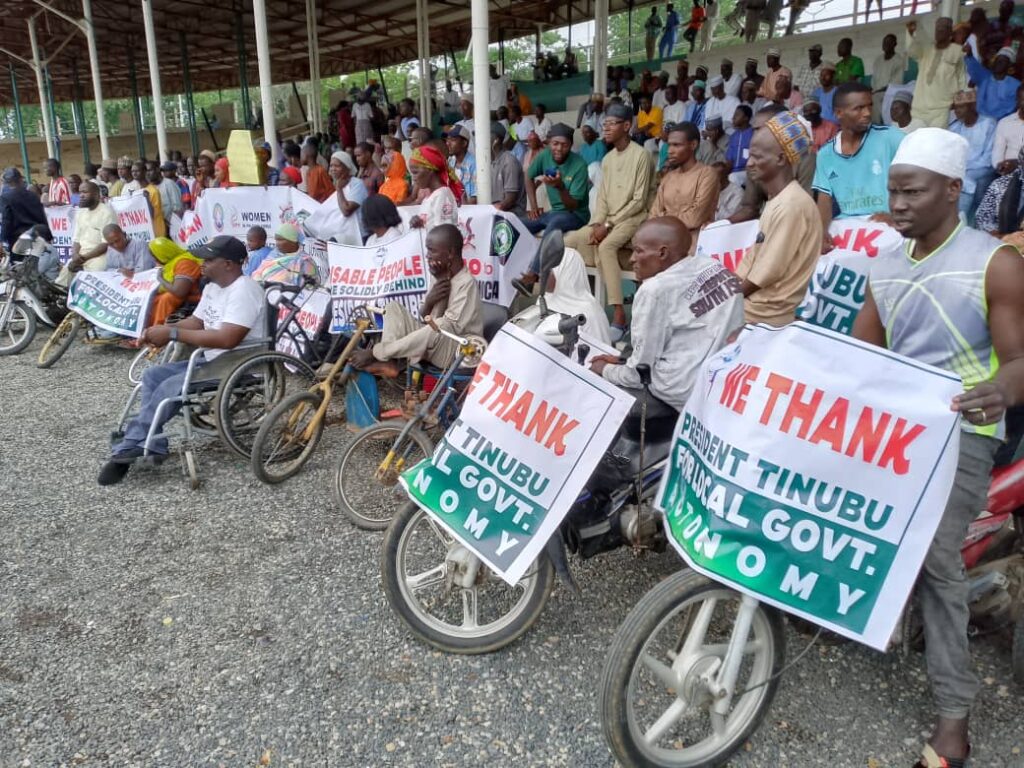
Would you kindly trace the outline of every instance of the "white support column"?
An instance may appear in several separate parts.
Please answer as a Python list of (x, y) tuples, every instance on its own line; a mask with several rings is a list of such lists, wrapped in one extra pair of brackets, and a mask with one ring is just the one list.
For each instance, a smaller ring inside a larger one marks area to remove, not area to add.
[(28, 27), (33, 59), (32, 67), (35, 73), (39, 98), (48, 157), (54, 157), (54, 151), (53, 128), (50, 121), (50, 115), (44, 82), (43, 69), (35, 26), (35, 17), (28, 19)]
[(428, 125), (426, 121), (426, 109), (425, 102), (426, 84), (424, 60), (425, 38), (423, 20), (423, 12), (424, 0), (416, 0), (415, 8), (416, 14), (417, 60), (417, 71), (419, 82), (419, 88), (418, 115), (423, 125)]
[(322, 111), (320, 66), (316, 12), (316, 0), (306, 0), (307, 40), (309, 55), (310, 87), (309, 114), (312, 130), (317, 133), (322, 132)]
[(272, 89), (272, 80), (270, 54), (266, 14), (265, 0), (253, 0), (253, 10), (258, 63), (263, 124), (264, 135), (271, 147), (272, 156), (271, 165), (279, 167), (279, 155)]
[(432, 99), (434, 93), (431, 74), (430, 53), (429, 0), (421, 0), (422, 6), (423, 49), (422, 53), (425, 85), (424, 112), (421, 117), (425, 126), (431, 129), (433, 124)]
[(491, 137), (488, 105), (489, 93), (489, 58), (488, 54), (489, 32), (489, 15), (488, 0), (471, 0), (471, 32), (473, 93), (475, 105), (475, 157), (478, 170), (477, 187), (478, 202), (485, 205), (492, 203), (491, 176)]
[(609, 5), (608, 0), (595, 0), (594, 8), (595, 16), (595, 33), (593, 39), (593, 50), (592, 63), (594, 78), (594, 92), (604, 93), (606, 90), (607, 78), (608, 38), (607, 33), (609, 18)]
[(955, 2), (955, 0), (942, 0), (939, 4), (939, 16), (949, 18), (953, 20), (954, 25), (958, 22), (957, 11), (959, 3)]
[(160, 161), (166, 161), (170, 159), (167, 140), (165, 118), (162, 100), (158, 55), (153, 18), (152, 0), (141, 0), (143, 15), (152, 97), (155, 126), (157, 135), (158, 153)]
[(91, 0), (83, 0), (83, 21), (81, 25), (87, 41), (97, 118), (97, 128), (102, 158), (111, 158), (105, 120), (99, 61), (92, 18)]

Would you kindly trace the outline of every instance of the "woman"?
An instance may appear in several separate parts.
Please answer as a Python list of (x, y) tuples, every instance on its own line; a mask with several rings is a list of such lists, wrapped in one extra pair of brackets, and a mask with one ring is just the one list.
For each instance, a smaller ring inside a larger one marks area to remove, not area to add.
[(1018, 168), (1011, 173), (996, 178), (989, 186), (979, 206), (975, 216), (975, 227), (996, 237), (1012, 234), (1021, 230), (1021, 223), (1024, 216), (1024, 163), (1024, 146), (1018, 154)]
[(329, 172), (322, 167), (317, 161), (318, 151), (316, 145), (307, 141), (302, 147), (301, 153), (303, 169), (305, 173), (306, 193), (318, 202), (323, 203), (333, 195), (334, 187)]
[(464, 191), (453, 170), (447, 164), (442, 154), (434, 147), (428, 144), (424, 144), (413, 151), (410, 161), (410, 170), (415, 186), (427, 193), (421, 207), (422, 213), (410, 219), (410, 226), (414, 228), (425, 228), (428, 232), (435, 227), (444, 224), (458, 225), (458, 201), (462, 199)]
[(393, 201), (383, 195), (377, 194), (368, 196), (362, 207), (364, 222), (367, 230), (371, 233), (365, 244), (368, 247), (383, 245), (399, 238), (404, 234), (401, 217)]
[(379, 190), (379, 194), (383, 195), (397, 205), (404, 203), (409, 196), (408, 171), (404, 156), (402, 155), (400, 142), (393, 136), (384, 136), (384, 143), (386, 150), (381, 161), (381, 167), (384, 171), (385, 179)]
[(293, 166), (285, 166), (280, 171), (278, 186), (298, 187), (302, 180), (301, 171), (297, 168)]
[[(582, 314), (587, 318), (582, 331), (593, 339), (607, 345), (611, 345), (610, 328), (604, 309), (591, 292), (583, 259), (577, 251), (566, 247), (561, 263), (551, 271), (545, 297), (548, 310), (572, 316)], [(539, 308), (536, 304), (517, 315), (517, 321), (535, 321), (539, 313)]]
[(334, 184), (338, 208), (344, 217), (357, 216), (362, 237), (367, 234), (362, 222), (362, 214), (359, 209), (368, 196), (366, 186), (358, 176), (358, 170), (352, 157), (346, 151), (339, 151), (332, 154), (329, 163), (329, 172)]
[(229, 161), (225, 156), (216, 160), (214, 167), (214, 180), (213, 187), (220, 188), (228, 188), (236, 186), (230, 179)]
[(155, 260), (163, 266), (158, 275), (160, 286), (153, 300), (150, 325), (161, 325), (185, 303), (197, 303), (201, 296), (200, 283), (202, 276), (200, 260), (165, 237), (157, 237), (149, 243), (149, 249)]
[(144, 190), (150, 206), (154, 236), (158, 238), (167, 237), (167, 227), (159, 187), (163, 177), (159, 170), (152, 170), (147, 172), (146, 178), (148, 183)]

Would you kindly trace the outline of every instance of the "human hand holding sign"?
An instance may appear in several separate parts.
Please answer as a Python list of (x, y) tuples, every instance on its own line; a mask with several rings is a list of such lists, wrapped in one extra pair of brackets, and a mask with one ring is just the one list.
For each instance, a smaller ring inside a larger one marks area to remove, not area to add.
[(951, 407), (954, 411), (961, 412), (967, 420), (976, 426), (984, 426), (998, 423), (1002, 418), (1008, 406), (1008, 400), (1007, 395), (1002, 386), (996, 381), (979, 382), (979, 384), (953, 399)]

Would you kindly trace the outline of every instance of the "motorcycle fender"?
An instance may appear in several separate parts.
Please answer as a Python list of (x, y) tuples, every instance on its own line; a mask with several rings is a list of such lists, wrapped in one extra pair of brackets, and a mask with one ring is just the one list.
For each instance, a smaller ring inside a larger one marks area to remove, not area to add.
[(30, 291), (20, 287), (15, 293), (14, 300), (22, 302), (27, 306), (44, 322), (51, 325), (53, 324), (39, 299)]
[(561, 535), (557, 532), (550, 537), (545, 545), (545, 552), (551, 561), (555, 570), (557, 577), (569, 588), (576, 594), (579, 595), (582, 593), (568, 568), (567, 557)]

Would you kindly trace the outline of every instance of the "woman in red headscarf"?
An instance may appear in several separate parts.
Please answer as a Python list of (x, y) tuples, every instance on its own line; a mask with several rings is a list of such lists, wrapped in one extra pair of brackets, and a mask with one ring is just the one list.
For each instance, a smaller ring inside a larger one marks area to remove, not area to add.
[(410, 224), (413, 228), (425, 227), (428, 231), (442, 224), (450, 224), (458, 226), (457, 202), (463, 198), (463, 187), (441, 153), (429, 144), (425, 144), (414, 150), (410, 159), (409, 168), (415, 186), (422, 190), (429, 190), (429, 194), (423, 201), (420, 215), (411, 219)]
[(237, 186), (230, 180), (229, 163), (227, 158), (222, 157), (216, 160), (214, 167), (214, 186), (218, 188), (227, 188)]

